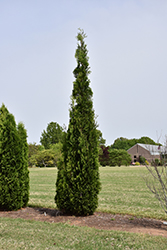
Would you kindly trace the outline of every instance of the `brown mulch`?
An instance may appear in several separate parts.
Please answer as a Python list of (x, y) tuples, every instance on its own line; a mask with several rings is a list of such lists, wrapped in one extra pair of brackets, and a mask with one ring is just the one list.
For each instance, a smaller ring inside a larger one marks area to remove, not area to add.
[(83, 226), (93, 227), (98, 229), (126, 231), (130, 232), (146, 234), (155, 235), (160, 235), (167, 238), (167, 225), (164, 225), (163, 222), (158, 220), (145, 218), (138, 218), (133, 216), (125, 215), (115, 215), (107, 213), (97, 212), (90, 216), (81, 217), (65, 215), (61, 214), (58, 210), (45, 208), (37, 208), (28, 207), (15, 211), (0, 211), (0, 217), (20, 218), (32, 220), (43, 221), (54, 223), (62, 222), (63, 223), (69, 223), (70, 225)]

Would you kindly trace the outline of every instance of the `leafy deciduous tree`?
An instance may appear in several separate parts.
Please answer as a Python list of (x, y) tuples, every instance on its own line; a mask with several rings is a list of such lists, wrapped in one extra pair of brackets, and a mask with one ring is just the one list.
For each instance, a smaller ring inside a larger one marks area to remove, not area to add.
[(62, 142), (64, 131), (63, 133), (63, 129), (58, 123), (54, 122), (50, 122), (47, 127), (46, 132), (44, 129), (40, 138), (40, 143), (46, 148), (44, 149), (49, 149), (50, 145), (58, 143), (58, 142)]
[(37, 164), (36, 157), (39, 152), (45, 149), (44, 146), (40, 145), (38, 145), (35, 143), (29, 143), (28, 146), (28, 166), (31, 167), (36, 166)]
[(41, 145), (37, 145), (36, 143), (29, 143), (28, 146), (28, 156), (29, 158), (33, 155), (35, 154), (39, 151), (45, 148)]
[(36, 153), (31, 156), (30, 160), (29, 160), (31, 165), (34, 165), (38, 167), (53, 167), (57, 166), (57, 162), (60, 160), (62, 155), (61, 154), (62, 143), (60, 142), (53, 145), (51, 145), (49, 149), (38, 150)]
[(131, 162), (131, 157), (127, 152), (126, 150), (121, 150), (123, 149), (117, 150), (118, 149), (113, 149), (109, 151), (110, 153), (110, 166), (120, 166), (118, 167), (122, 166), (120, 165), (129, 166)]
[(131, 157), (127, 152), (126, 150), (119, 149), (110, 149), (109, 147), (101, 146), (102, 153), (99, 156), (99, 161), (102, 166), (119, 166), (123, 165), (127, 166), (130, 165), (131, 161)]
[(135, 145), (135, 144), (140, 143), (154, 145), (160, 145), (156, 143), (150, 138), (148, 137), (142, 137), (139, 139), (134, 139), (136, 138), (130, 139), (126, 139), (128, 138), (119, 137), (121, 138), (117, 138), (114, 142), (113, 145), (110, 146), (111, 149), (122, 149), (127, 150)]
[(109, 147), (105, 147), (104, 145), (101, 145), (101, 153), (99, 155), (99, 161), (101, 166), (109, 166), (110, 164), (110, 160)]

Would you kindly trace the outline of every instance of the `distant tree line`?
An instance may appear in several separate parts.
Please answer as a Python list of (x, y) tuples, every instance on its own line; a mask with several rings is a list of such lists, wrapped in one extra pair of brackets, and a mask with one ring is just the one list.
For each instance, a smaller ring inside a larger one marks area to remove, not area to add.
[(136, 138), (131, 139), (127, 139), (127, 138), (120, 137), (119, 139), (118, 137), (110, 147), (112, 149), (122, 149), (127, 150), (132, 147), (136, 144), (139, 143), (146, 144), (155, 145), (159, 145), (159, 144), (154, 142), (151, 138), (147, 137), (142, 137), (139, 139), (134, 139)]
[(29, 149), (28, 162), (30, 167), (36, 166), (37, 167), (53, 167), (57, 166), (57, 163), (60, 159), (62, 155), (61, 152), (62, 147), (63, 139), (65, 132), (63, 128), (56, 122), (50, 122), (47, 126), (46, 130), (43, 130), (42, 135), (41, 133), (40, 141), (41, 145), (37, 145), (36, 143), (30, 143), (29, 145)]
[[(36, 143), (29, 143), (29, 165), (30, 167), (34, 166), (39, 167), (55, 167), (62, 156), (62, 151), (63, 141), (65, 137), (66, 133), (65, 129), (56, 122), (50, 122), (47, 126), (46, 130), (42, 131), (40, 139), (40, 145), (36, 145)], [(150, 138), (148, 137), (142, 137), (138, 139), (134, 138), (132, 139), (122, 138), (124, 137), (117, 138), (111, 146), (106, 146), (106, 141), (103, 137), (102, 132), (98, 129), (96, 129), (98, 143), (99, 153), (99, 162), (101, 166), (119, 166), (123, 165), (128, 166), (131, 162), (131, 157), (126, 151), (137, 143), (149, 144), (154, 145), (160, 145), (156, 143)], [(142, 165), (142, 158), (141, 163)]]
[(99, 155), (99, 161), (101, 166), (120, 166), (118, 167), (122, 166), (120, 165), (129, 166), (131, 162), (131, 157), (127, 152), (126, 150), (122, 149), (112, 149), (108, 146), (109, 147), (101, 146), (101, 149)]
[[(139, 139), (129, 139), (121, 137), (119, 138), (117, 138), (111, 146), (100, 145), (99, 158), (100, 165), (105, 166), (119, 166), (123, 165), (127, 166), (130, 165), (131, 161), (131, 157), (130, 156), (127, 152), (128, 149), (132, 147), (136, 144), (138, 143), (154, 145), (160, 145), (156, 143), (153, 140), (148, 137), (142, 137)], [(141, 165), (143, 162), (143, 158), (141, 158)]]
[[(35, 143), (29, 143), (28, 163), (30, 167), (36, 166), (37, 167), (53, 167), (57, 166), (58, 161), (61, 159), (62, 155), (62, 151), (63, 141), (66, 135), (66, 133), (65, 129), (56, 122), (50, 122), (47, 126), (46, 130), (45, 130), (41, 133), (40, 142), (42, 144), (38, 145)], [(98, 146), (100, 152), (100, 146), (105, 144), (106, 140), (102, 137), (102, 133), (100, 130), (96, 129), (97, 134)]]

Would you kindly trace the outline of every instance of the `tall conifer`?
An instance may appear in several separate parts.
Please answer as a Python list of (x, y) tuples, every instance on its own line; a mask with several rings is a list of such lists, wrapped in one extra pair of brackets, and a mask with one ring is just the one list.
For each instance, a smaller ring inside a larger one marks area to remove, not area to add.
[(21, 157), (20, 160), (20, 169), (19, 173), (20, 187), (22, 191), (22, 193), (23, 199), (22, 197), (23, 203), (23, 207), (27, 206), (29, 198), (29, 178), (28, 161), (28, 149), (27, 136), (27, 132), (25, 128), (23, 123), (20, 122), (17, 127), (19, 138), (19, 145)]
[(93, 214), (98, 205), (98, 195), (100, 188), (99, 173), (97, 133), (92, 99), (93, 93), (89, 85), (90, 81), (88, 77), (90, 70), (88, 60), (88, 55), (87, 47), (84, 40), (87, 37), (81, 29), (77, 36), (78, 44), (75, 55), (77, 62), (77, 66), (73, 71), (75, 79), (73, 85), (73, 89), (71, 99), (70, 120), (68, 129), (63, 148), (63, 153), (64, 159), (59, 165), (56, 186), (56, 192), (55, 201), (59, 209), (70, 214), (83, 215)]
[[(25, 162), (23, 164), (24, 159), (23, 146), (23, 136), (20, 136), (19, 129), (17, 129), (14, 117), (7, 109), (4, 104), (0, 109), (0, 209), (9, 210), (16, 210), (22, 207), (27, 203), (24, 202), (25, 196), (25, 188), (23, 188), (25, 181), (25, 173), (23, 165)], [(26, 165), (25, 169), (28, 166)]]

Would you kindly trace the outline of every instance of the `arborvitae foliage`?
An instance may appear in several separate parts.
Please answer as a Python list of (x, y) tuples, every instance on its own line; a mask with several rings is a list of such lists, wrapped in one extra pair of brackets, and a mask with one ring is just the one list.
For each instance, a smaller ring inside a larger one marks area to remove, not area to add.
[(98, 205), (98, 194), (100, 190), (98, 152), (97, 131), (97, 127), (95, 121), (95, 114), (94, 114), (92, 98), (93, 93), (89, 85), (90, 81), (88, 78), (90, 71), (87, 54), (88, 54), (87, 48), (84, 41), (85, 35), (83, 31), (80, 31), (77, 36), (78, 44), (75, 56), (77, 61), (77, 66), (73, 72), (75, 77), (75, 80), (73, 84), (72, 100), (70, 112), (70, 120), (68, 129), (63, 148), (63, 155), (64, 157), (58, 168), (58, 175), (56, 185), (57, 190), (56, 191), (55, 201), (59, 209), (67, 213), (78, 215), (84, 215), (93, 214)]
[(19, 123), (17, 127), (19, 138), (19, 143), (21, 158), (19, 176), (20, 183), (20, 187), (22, 191), (23, 201), (23, 207), (26, 207), (28, 203), (29, 199), (29, 178), (28, 161), (28, 149), (27, 136), (27, 132), (25, 128), (23, 123)]
[(0, 209), (9, 210), (16, 210), (24, 206), (24, 194), (23, 196), (24, 191), (22, 181), (23, 183), (23, 178), (21, 178), (21, 175), (23, 167), (23, 152), (21, 149), (21, 139), (17, 130), (15, 120), (13, 115), (9, 113), (4, 104), (0, 109)]
[(18, 144), (17, 143), (19, 139), (14, 118), (3, 105), (0, 110), (0, 208), (3, 209), (12, 210), (19, 209), (22, 205), (22, 198), (20, 190), (20, 185), (18, 172), (19, 166), (18, 164), (20, 156)]

